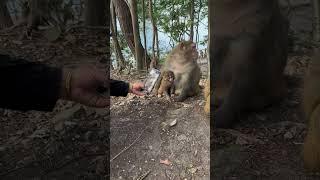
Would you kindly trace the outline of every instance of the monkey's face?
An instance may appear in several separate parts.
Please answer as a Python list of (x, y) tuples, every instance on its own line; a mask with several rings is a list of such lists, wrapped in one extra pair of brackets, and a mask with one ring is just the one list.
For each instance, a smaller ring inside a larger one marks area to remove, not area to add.
[(193, 60), (197, 60), (199, 54), (197, 50), (196, 45), (194, 42), (190, 41), (183, 41), (178, 45), (180, 50), (188, 57), (192, 57), (189, 59)]
[(164, 79), (169, 82), (173, 83), (174, 81), (174, 73), (171, 71), (166, 71), (164, 74)]

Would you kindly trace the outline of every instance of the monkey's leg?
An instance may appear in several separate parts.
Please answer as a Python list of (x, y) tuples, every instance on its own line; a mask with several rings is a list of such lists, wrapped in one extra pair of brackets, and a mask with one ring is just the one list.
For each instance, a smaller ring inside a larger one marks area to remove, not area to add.
[(181, 78), (180, 83), (181, 84), (183, 84), (181, 91), (181, 92), (175, 99), (176, 102), (181, 102), (185, 100), (188, 96), (188, 92), (192, 91), (192, 89), (191, 84), (193, 83), (188, 82), (188, 78), (189, 80), (188, 76), (190, 75), (185, 75)]
[(168, 88), (168, 89), (164, 91), (164, 94), (167, 100), (170, 101), (171, 101), (170, 96), (170, 88)]
[(237, 63), (236, 64), (232, 71), (232, 77), (231, 86), (229, 91), (226, 97), (221, 106), (213, 116), (214, 126), (216, 128), (230, 128), (238, 119), (239, 113), (243, 110), (246, 105), (246, 103), (250, 102), (250, 98), (253, 94), (255, 89), (255, 74), (260, 72), (259, 71), (256, 61), (259, 59), (254, 59), (254, 52), (255, 48), (254, 46), (255, 42), (253, 37), (243, 37), (240, 39), (234, 40), (230, 42), (230, 48), (227, 56), (225, 60), (226, 61)]
[(170, 95), (175, 95), (175, 85), (173, 84), (170, 89)]

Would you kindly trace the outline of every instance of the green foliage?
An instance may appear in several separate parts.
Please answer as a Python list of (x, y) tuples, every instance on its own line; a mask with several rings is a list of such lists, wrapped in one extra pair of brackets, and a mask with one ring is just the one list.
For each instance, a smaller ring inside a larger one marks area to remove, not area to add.
[[(185, 39), (189, 38), (192, 21), (190, 17), (191, 0), (153, 0), (154, 5), (153, 6), (153, 15), (159, 30), (161, 30), (168, 35), (172, 43), (171, 45), (174, 46), (175, 43)], [(208, 11), (207, 2), (209, 0), (194, 0), (194, 28), (199, 23), (205, 18), (207, 18)], [(139, 23), (142, 23), (143, 19), (142, 12), (142, 0), (138, 0), (138, 11)], [(146, 14), (146, 18), (150, 19), (148, 11), (149, 5), (147, 0), (145, 0)], [(200, 18), (198, 23), (197, 19), (198, 14)]]

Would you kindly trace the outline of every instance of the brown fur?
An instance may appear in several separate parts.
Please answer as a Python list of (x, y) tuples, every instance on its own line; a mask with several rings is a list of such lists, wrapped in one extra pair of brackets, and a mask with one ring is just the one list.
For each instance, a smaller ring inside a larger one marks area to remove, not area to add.
[(208, 79), (205, 86), (204, 91), (204, 95), (206, 103), (205, 102), (204, 110), (207, 115), (211, 114), (210, 113), (210, 93), (211, 95), (210, 90), (210, 80)]
[[(170, 52), (161, 70), (162, 72), (167, 71), (173, 71), (175, 78), (174, 84), (175, 90), (179, 95), (175, 98), (175, 101), (184, 101), (188, 97), (197, 95), (200, 91), (199, 85), (200, 77), (200, 69), (197, 63), (198, 53), (193, 42), (189, 41), (182, 41)], [(158, 82), (155, 89), (157, 90), (159, 87), (159, 82)], [(160, 80), (161, 82), (161, 77)]]
[(307, 135), (305, 139), (303, 150), (303, 155), (306, 168), (311, 171), (316, 171), (320, 172), (320, 83), (319, 85), (320, 79), (320, 51), (318, 51), (311, 61), (309, 65), (308, 69), (306, 73), (305, 80), (303, 96), (303, 108), (305, 117), (308, 121), (308, 130)]
[(287, 57), (287, 44), (288, 24), (285, 18), (281, 15), (279, 6), (277, 0), (247, 0), (245, 1), (213, 0), (209, 2), (209, 13), (211, 13), (209, 19), (210, 27), (215, 27), (210, 30), (210, 61), (212, 65), (213, 78), (212, 80), (214, 88), (213, 93), (214, 105), (219, 106), (213, 117), (214, 126), (218, 128), (229, 128), (239, 119), (239, 115), (245, 111), (260, 109), (281, 99), (285, 92), (285, 83), (283, 73)]
[(162, 97), (163, 93), (167, 99), (170, 100), (171, 94), (175, 93), (174, 92), (174, 74), (172, 71), (164, 71), (162, 77), (162, 78), (159, 89), (158, 90), (158, 97)]

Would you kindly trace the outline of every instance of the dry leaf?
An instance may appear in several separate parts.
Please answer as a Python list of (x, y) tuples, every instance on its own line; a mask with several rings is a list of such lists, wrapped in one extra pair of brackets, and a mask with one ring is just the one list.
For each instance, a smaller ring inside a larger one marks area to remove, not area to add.
[(160, 158), (160, 164), (171, 165), (171, 163), (168, 159), (162, 160)]

